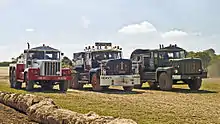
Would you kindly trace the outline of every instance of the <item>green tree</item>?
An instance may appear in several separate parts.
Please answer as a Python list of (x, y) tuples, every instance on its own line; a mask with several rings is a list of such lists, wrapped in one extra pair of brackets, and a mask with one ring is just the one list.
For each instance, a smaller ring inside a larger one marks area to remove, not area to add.
[(62, 67), (72, 67), (73, 63), (72, 62), (68, 57), (64, 56), (62, 60)]
[(209, 52), (210, 51), (206, 52), (208, 51), (196, 52), (191, 51), (187, 53), (187, 57), (192, 58), (200, 58), (202, 62), (204, 69), (208, 69), (207, 68), (209, 65), (212, 58)]

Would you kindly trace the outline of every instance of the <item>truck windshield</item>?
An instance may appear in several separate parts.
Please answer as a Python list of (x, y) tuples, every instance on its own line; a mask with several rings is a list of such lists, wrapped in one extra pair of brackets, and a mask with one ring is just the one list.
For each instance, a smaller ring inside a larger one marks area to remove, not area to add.
[(33, 59), (46, 60), (46, 59), (49, 60), (47, 59), (52, 60), (59, 60), (60, 58), (60, 53), (59, 52), (55, 52), (47, 51), (46, 52), (42, 51), (32, 51), (30, 52), (29, 53), (29, 57)]
[(183, 51), (176, 51), (174, 52), (166, 52), (160, 53), (160, 57), (166, 59), (178, 59), (185, 58), (185, 52)]
[(92, 59), (95, 60), (100, 60), (98, 61), (102, 60), (113, 59), (117, 59), (121, 58), (121, 52), (114, 52), (110, 51), (112, 52), (93, 52), (92, 55)]

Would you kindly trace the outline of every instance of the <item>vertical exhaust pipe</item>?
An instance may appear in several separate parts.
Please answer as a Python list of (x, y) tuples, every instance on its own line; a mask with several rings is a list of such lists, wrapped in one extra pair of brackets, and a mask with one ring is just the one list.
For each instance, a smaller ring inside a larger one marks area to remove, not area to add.
[(30, 49), (30, 45), (28, 41), (27, 43), (28, 47), (28, 49)]
[(25, 67), (28, 68), (29, 55), (29, 53), (30, 45), (28, 41), (27, 43), (28, 47), (27, 51), (26, 55), (27, 53), (26, 58), (26, 62)]

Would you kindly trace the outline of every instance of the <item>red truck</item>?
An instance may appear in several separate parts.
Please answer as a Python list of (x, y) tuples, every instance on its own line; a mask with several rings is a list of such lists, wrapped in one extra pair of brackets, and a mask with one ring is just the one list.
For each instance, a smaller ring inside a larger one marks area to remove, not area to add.
[(43, 90), (49, 90), (53, 89), (53, 86), (59, 84), (59, 87), (60, 91), (65, 92), (68, 90), (68, 82), (73, 79), (72, 78), (71, 73), (71, 69), (67, 68), (62, 68), (61, 62), (63, 54), (58, 50), (51, 47), (45, 45), (33, 48), (30, 49), (30, 46), (28, 42), (28, 49), (24, 50), (23, 56), (20, 57), (15, 64), (10, 64), (9, 69), (9, 75), (10, 87), (12, 88), (19, 89), (22, 87), (22, 83), (25, 83), (26, 86), (26, 90), (30, 91), (34, 89), (34, 84), (40, 85)]

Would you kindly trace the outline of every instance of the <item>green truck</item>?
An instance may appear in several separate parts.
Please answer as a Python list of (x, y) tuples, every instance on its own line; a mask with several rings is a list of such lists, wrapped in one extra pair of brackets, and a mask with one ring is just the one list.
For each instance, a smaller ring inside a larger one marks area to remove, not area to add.
[(137, 49), (133, 51), (130, 57), (130, 58), (133, 62), (133, 71), (138, 70), (140, 75), (141, 80), (140, 85), (136, 85), (135, 88), (141, 88), (143, 83), (148, 82), (149, 85), (151, 89), (154, 89), (159, 87), (161, 90), (170, 90), (172, 89), (172, 85), (178, 82), (179, 81), (181, 81), (188, 85), (191, 90), (199, 90), (201, 86), (202, 80), (202, 78), (207, 78), (207, 73), (203, 68), (201, 59), (197, 58), (186, 58), (187, 51), (179, 47), (175, 44), (176, 45), (170, 45), (166, 47), (163, 46), (165, 45), (160, 45), (160, 49)]

